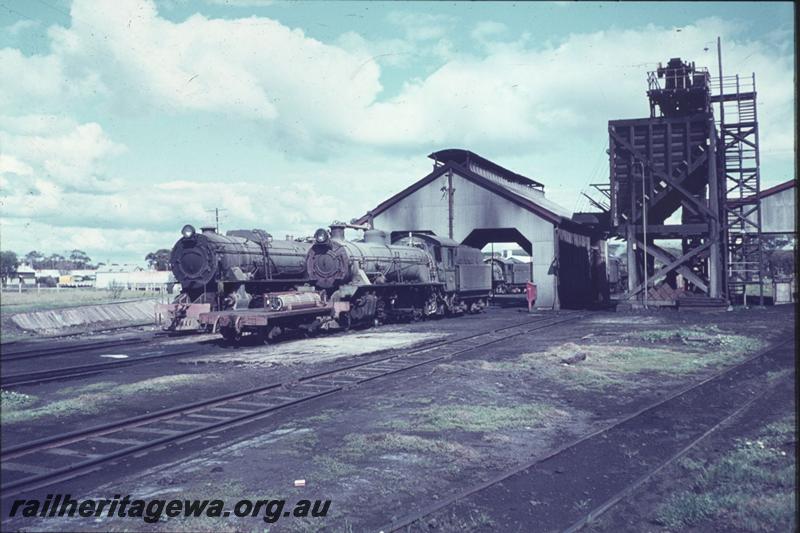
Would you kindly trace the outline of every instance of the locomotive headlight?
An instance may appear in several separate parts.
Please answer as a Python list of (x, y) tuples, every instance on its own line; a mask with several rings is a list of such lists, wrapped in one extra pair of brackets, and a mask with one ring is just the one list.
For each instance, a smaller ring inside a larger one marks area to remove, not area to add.
[(320, 244), (324, 244), (328, 242), (330, 238), (328, 231), (323, 228), (321, 228), (315, 231), (314, 238), (315, 243)]
[(194, 236), (196, 232), (195, 228), (192, 225), (188, 224), (182, 228), (181, 232), (184, 238), (190, 238)]

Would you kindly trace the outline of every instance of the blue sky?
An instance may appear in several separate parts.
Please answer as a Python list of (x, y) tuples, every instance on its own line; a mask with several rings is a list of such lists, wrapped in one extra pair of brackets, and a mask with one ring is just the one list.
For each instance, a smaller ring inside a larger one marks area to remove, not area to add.
[(277, 236), (305, 234), (336, 219), (352, 219), (430, 171), (429, 152), (450, 147), (467, 148), (545, 183), (548, 197), (570, 209), (586, 208), (579, 194), (589, 183), (607, 181), (607, 120), (647, 116), (645, 71), (678, 54), (716, 71), (715, 37), (722, 36), (725, 74), (757, 72), (761, 126), (762, 176), (765, 187), (794, 177), (794, 12), (791, 3), (592, 3), (262, 2), (255, 0), (94, 2), (90, 0), (0, 0), (0, 183), (2, 248), (24, 253), (35, 248), (51, 253), (81, 247), (97, 260), (140, 261), (149, 250), (172, 245), (183, 222), (208, 223), (213, 207), (222, 207), (222, 228), (263, 227)]

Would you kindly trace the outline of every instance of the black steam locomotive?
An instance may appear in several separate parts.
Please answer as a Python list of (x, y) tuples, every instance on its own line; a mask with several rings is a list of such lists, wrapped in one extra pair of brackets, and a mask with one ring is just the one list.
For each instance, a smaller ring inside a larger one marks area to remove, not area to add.
[[(269, 340), (286, 328), (301, 328), (311, 331), (321, 328), (348, 328), (352, 326), (365, 326), (398, 320), (415, 320), (427, 317), (479, 312), (486, 306), (491, 287), (491, 266), (484, 264), (480, 251), (434, 235), (413, 233), (389, 243), (383, 231), (337, 223), (326, 229), (322, 228), (316, 231), (305, 258), (305, 269), (309, 283), (294, 290), (265, 293), (260, 300), (253, 300), (248, 309), (230, 309), (201, 313), (200, 322), (221, 333), (226, 339), (237, 340), (249, 332)], [(345, 240), (345, 227), (365, 230), (363, 239), (356, 241)]]
[(516, 261), (510, 258), (494, 257), (483, 260), (492, 267), (492, 281), (494, 294), (520, 293), (524, 291), (526, 286), (527, 282), (531, 281), (531, 264)]
[(170, 259), (174, 276), (181, 286), (181, 292), (172, 303), (157, 306), (157, 316), (167, 330), (194, 330), (201, 326), (198, 320), (200, 314), (214, 310), (248, 308), (267, 291), (288, 290), (307, 281), (305, 270), (305, 258), (310, 247), (309, 243), (286, 240), (274, 240), (270, 234), (262, 230), (232, 230), (221, 236), (213, 227), (204, 227), (199, 234), (192, 225), (186, 225), (182, 230), (182, 236), (173, 247)]
[(348, 320), (359, 323), (370, 320), (383, 321), (404, 318), (420, 319), (424, 316), (476, 312), (484, 307), (491, 285), (488, 268), (483, 265), (480, 251), (457, 243), (451, 240), (424, 234), (413, 234), (389, 244), (383, 231), (371, 229), (365, 231), (363, 241), (357, 242), (344, 240), (344, 225), (332, 225), (330, 231), (319, 229), (314, 236), (314, 243), (307, 255), (307, 270), (309, 278), (320, 288), (325, 289), (334, 301), (348, 301), (350, 307)]

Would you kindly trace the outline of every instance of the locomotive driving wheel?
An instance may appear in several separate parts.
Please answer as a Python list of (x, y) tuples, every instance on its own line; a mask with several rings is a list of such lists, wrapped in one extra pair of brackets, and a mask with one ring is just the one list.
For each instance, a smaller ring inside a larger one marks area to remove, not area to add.
[(233, 327), (227, 326), (221, 328), (220, 332), (223, 338), (226, 342), (233, 343), (239, 343), (242, 338), (242, 333)]

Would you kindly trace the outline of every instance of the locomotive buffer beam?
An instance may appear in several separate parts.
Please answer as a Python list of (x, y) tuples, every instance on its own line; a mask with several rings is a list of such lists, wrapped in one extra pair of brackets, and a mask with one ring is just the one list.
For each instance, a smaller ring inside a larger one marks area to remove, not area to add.
[(322, 306), (281, 311), (270, 311), (263, 309), (254, 309), (219, 311), (204, 313), (200, 314), (200, 322), (205, 325), (213, 325), (213, 332), (217, 332), (221, 327), (234, 327), (238, 329), (249, 326), (254, 327), (263, 327), (283, 319), (310, 316), (318, 316), (333, 315), (334, 304), (328, 303)]

